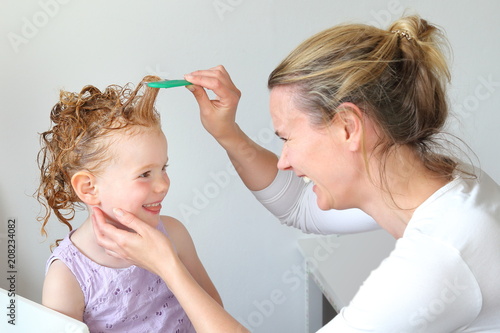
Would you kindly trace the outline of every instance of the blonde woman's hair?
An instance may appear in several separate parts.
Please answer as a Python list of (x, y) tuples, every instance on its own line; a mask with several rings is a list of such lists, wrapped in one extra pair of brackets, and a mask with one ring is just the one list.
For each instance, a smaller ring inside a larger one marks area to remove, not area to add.
[(446, 178), (451, 178), (457, 164), (454, 159), (442, 155), (437, 151), (443, 148), (439, 138), (448, 115), (446, 88), (450, 78), (446, 57), (449, 45), (442, 31), (419, 16), (408, 16), (397, 20), (386, 30), (362, 24), (351, 24), (336, 26), (318, 33), (302, 43), (285, 58), (270, 75), (268, 81), (269, 89), (282, 85), (290, 85), (293, 89), (295, 106), (308, 115), (312, 124), (322, 126), (332, 121), (342, 103), (350, 102), (355, 104), (379, 126), (381, 139), (377, 146), (381, 154), (383, 164), (392, 148), (403, 145), (411, 147), (417, 154), (427, 168)]
[(72, 230), (70, 221), (74, 218), (77, 208), (83, 208), (81, 201), (75, 192), (71, 184), (71, 178), (78, 170), (86, 170), (96, 175), (112, 157), (109, 149), (113, 141), (108, 139), (117, 131), (131, 133), (139, 128), (160, 128), (160, 117), (154, 106), (155, 100), (159, 89), (146, 87), (146, 82), (161, 80), (155, 76), (146, 76), (135, 89), (129, 84), (122, 87), (117, 85), (110, 85), (102, 92), (94, 86), (85, 86), (80, 93), (61, 91), (59, 101), (52, 109), (50, 116), (53, 125), (49, 130), (41, 133), (41, 149), (38, 155), (37, 159), (40, 170), (40, 184), (35, 195), (43, 207), (44, 213), (38, 218), (42, 223), (41, 232), (46, 236), (45, 228), (52, 213), (56, 216), (58, 220)]

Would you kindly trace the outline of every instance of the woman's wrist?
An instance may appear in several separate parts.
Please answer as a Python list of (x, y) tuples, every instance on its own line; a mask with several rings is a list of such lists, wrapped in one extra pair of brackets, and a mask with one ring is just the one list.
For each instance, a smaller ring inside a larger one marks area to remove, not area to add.
[(223, 148), (229, 152), (246, 140), (246, 134), (242, 131), (237, 123), (233, 123), (222, 135), (214, 136), (216, 140)]
[(184, 265), (178, 255), (173, 255), (167, 257), (160, 261), (160, 265), (158, 262), (155, 268), (156, 272), (155, 273), (159, 276), (170, 286), (176, 282), (173, 279), (187, 272)]

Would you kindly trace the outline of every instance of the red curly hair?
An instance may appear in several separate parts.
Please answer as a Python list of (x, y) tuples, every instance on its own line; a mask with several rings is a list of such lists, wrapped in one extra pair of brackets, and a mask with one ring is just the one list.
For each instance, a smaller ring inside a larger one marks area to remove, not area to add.
[(122, 87), (117, 85), (110, 85), (102, 92), (94, 86), (85, 86), (80, 93), (61, 91), (59, 101), (52, 109), (50, 117), (53, 124), (50, 130), (41, 133), (41, 149), (37, 156), (37, 160), (40, 170), (40, 184), (36, 192), (36, 198), (41, 203), (44, 212), (37, 218), (42, 224), (41, 231), (43, 235), (48, 236), (45, 228), (53, 212), (56, 217), (72, 231), (71, 222), (78, 208), (83, 209), (83, 204), (71, 186), (71, 178), (78, 170), (86, 170), (97, 174), (104, 164), (110, 159), (109, 148), (113, 140), (107, 139), (118, 131), (129, 131), (138, 126), (147, 128), (152, 127), (160, 128), (160, 117), (154, 105), (159, 89), (147, 87), (145, 83), (160, 80), (155, 76), (146, 76), (135, 89), (129, 84)]

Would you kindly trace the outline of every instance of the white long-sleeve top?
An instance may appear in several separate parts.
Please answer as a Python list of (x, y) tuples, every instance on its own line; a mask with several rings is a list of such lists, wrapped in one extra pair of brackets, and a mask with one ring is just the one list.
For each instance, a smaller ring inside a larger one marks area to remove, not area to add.
[(312, 190), (312, 183), (307, 184), (300, 178), (295, 176), (293, 172), (280, 170), (272, 183), (267, 188), (260, 191), (253, 191), (254, 196), (274, 215), (284, 224), (295, 227), (306, 233), (325, 234), (344, 234), (355, 233), (379, 229), (379, 225), (369, 216), (359, 209), (337, 210), (330, 210), (326, 211), (322, 210), (317, 206), (316, 199), (316, 195)]
[[(500, 332), (500, 186), (484, 173), (480, 172), (476, 180), (459, 176), (437, 191), (416, 209), (402, 237), (396, 243), (395, 249), (365, 281), (349, 305), (341, 310), (339, 314), (318, 332), (325, 333), (335, 332), (348, 333), (353, 332), (408, 333), (413, 332)], [(285, 224), (299, 228), (304, 231), (320, 234), (358, 232), (376, 228), (376, 222), (361, 211), (321, 211), (317, 206), (315, 196), (310, 186), (289, 172), (280, 171), (275, 180), (268, 188), (253, 193), (258, 200)]]

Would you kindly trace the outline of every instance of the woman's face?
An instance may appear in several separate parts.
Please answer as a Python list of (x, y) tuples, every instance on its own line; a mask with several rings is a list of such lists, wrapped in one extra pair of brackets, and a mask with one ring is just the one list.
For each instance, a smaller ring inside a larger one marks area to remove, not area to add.
[(276, 133), (284, 142), (282, 152), (277, 167), (282, 170), (292, 170), (300, 177), (306, 177), (315, 183), (313, 189), (317, 196), (317, 202), (319, 207), (324, 210), (335, 208), (340, 209), (350, 208), (352, 195), (353, 182), (357, 173), (350, 160), (352, 157), (347, 150), (345, 127), (341, 121), (335, 120), (329, 125), (322, 127), (311, 125), (308, 116), (293, 105), (293, 90), (286, 86), (277, 86), (270, 91), (270, 108), (272, 120)]

